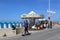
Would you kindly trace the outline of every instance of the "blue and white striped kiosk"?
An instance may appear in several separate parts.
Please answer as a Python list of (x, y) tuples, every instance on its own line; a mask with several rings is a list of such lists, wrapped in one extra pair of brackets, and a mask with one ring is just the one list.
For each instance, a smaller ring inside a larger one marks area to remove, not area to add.
[(19, 26), (20, 22), (17, 22), (16, 25), (16, 27), (20, 27), (20, 24)]
[(19, 28), (22, 28), (22, 23), (18, 22), (15, 24), (19, 26)]
[(12, 28), (12, 23), (10, 21), (8, 24), (8, 28)]
[(3, 23), (1, 21), (0, 23), (0, 29), (4, 28), (3, 27)]
[(8, 23), (6, 22), (3, 23), (4, 25), (3, 24), (4, 28), (8, 28)]

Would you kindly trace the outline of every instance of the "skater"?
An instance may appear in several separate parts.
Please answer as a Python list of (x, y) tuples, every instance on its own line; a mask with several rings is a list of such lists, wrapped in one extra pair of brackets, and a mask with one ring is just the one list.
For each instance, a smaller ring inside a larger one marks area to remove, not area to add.
[(29, 34), (28, 29), (28, 21), (26, 21), (28, 20), (24, 21), (24, 35)]

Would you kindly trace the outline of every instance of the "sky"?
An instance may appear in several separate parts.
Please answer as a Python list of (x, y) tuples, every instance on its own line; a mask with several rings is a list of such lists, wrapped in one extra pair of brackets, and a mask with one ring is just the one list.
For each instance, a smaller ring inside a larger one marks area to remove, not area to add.
[[(48, 12), (47, 14), (48, 6), (48, 0), (0, 0), (0, 21), (4, 22), (5, 21), (22, 21), (21, 17), (19, 16), (26, 13), (27, 14), (31, 11), (33, 11), (37, 13), (38, 14), (43, 14), (46, 20), (47, 18), (48, 20)], [(60, 21), (60, 0), (51, 0), (51, 10), (57, 12), (55, 14), (51, 14), (51, 20), (54, 21)]]

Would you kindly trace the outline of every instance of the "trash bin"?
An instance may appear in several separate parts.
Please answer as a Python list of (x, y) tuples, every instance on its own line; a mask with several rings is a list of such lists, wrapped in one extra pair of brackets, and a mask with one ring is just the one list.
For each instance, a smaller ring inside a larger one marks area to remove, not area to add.
[(52, 21), (50, 21), (50, 28), (52, 28)]
[(52, 22), (51, 20), (49, 25), (48, 23), (48, 28), (52, 28)]
[(16, 28), (16, 34), (18, 34), (23, 33), (24, 29), (25, 28)]
[(16, 28), (16, 34), (19, 34), (19, 28)]

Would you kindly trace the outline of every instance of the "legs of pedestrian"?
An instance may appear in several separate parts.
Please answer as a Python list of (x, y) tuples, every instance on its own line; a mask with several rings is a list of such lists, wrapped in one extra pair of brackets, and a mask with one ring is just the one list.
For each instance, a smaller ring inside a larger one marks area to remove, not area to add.
[(28, 29), (28, 27), (26, 31), (27, 33), (28, 34), (29, 34)]
[(29, 34), (27, 26), (24, 31), (26, 32), (23, 34), (26, 34), (24, 35)]
[(24, 34), (26, 35), (26, 27), (24, 30)]

